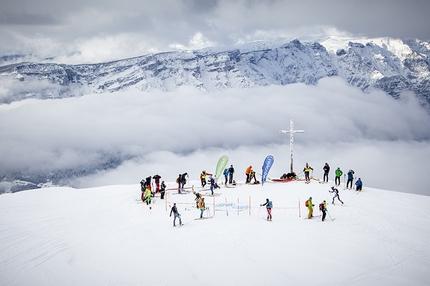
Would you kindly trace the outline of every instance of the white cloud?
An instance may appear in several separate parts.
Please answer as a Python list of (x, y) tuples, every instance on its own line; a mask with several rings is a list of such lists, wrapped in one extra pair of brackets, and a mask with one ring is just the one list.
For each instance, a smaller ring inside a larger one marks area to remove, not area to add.
[[(188, 172), (196, 178), (201, 170), (214, 168), (219, 157), (226, 153), (237, 168), (239, 177), (249, 163), (258, 167), (269, 153), (275, 156), (275, 164), (272, 171), (274, 178), (289, 170), (289, 138), (278, 130), (288, 129), (290, 118), (294, 120), (296, 129), (304, 129), (306, 133), (295, 136), (295, 165), (298, 171), (306, 161), (316, 167), (315, 176), (321, 176), (321, 168), (326, 161), (333, 167), (354, 168), (367, 184), (374, 187), (423, 193), (427, 193), (427, 186), (415, 177), (424, 176), (430, 171), (429, 163), (423, 160), (428, 154), (430, 143), (429, 116), (418, 104), (414, 97), (407, 94), (400, 100), (396, 100), (379, 91), (366, 94), (337, 78), (324, 79), (316, 86), (295, 85), (262, 87), (244, 90), (232, 89), (209, 94), (185, 86), (172, 93), (132, 91), (57, 100), (28, 100), (0, 107), (0, 156), (2, 160), (1, 171), (42, 169), (47, 170), (93, 164), (108, 155), (134, 159), (124, 162), (117, 170), (106, 171), (88, 178), (83, 178), (75, 183), (81, 187), (116, 183), (134, 183), (142, 177), (159, 173), (168, 180), (173, 180), (179, 172)], [(410, 191), (406, 186), (414, 186)]]

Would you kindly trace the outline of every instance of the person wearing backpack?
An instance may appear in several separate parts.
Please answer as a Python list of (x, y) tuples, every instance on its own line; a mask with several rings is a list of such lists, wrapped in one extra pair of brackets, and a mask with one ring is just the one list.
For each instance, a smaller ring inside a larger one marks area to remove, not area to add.
[(346, 187), (347, 189), (350, 184), (349, 190), (350, 189), (352, 189), (352, 185), (354, 177), (353, 174), (354, 176), (354, 172), (353, 170), (349, 170), (347, 174), (347, 182)]
[(360, 191), (362, 190), (362, 186), (363, 184), (361, 178), (358, 178), (358, 179), (355, 184), (356, 186), (356, 191)]
[(334, 201), (336, 197), (342, 204), (343, 206), (344, 202), (340, 199), (339, 194), (339, 192), (337, 188), (331, 187), (331, 191), (328, 192), (333, 193), (335, 194), (332, 201), (332, 204), (334, 204)]
[(206, 208), (205, 205), (204, 199), (202, 196), (199, 202), (198, 201), (200, 211), (201, 211), (200, 215), (200, 219), (203, 219), (203, 213)]
[(313, 210), (314, 204), (312, 204), (312, 197), (308, 197), (310, 198), (305, 202), (305, 205), (308, 209), (308, 219), (311, 219), (313, 216)]
[(272, 221), (272, 216), (271, 211), (273, 206), (272, 201), (271, 201), (267, 198), (265, 203), (264, 204), (260, 204), (260, 206), (266, 206), (267, 213), (268, 215), (267, 214), (267, 219), (268, 221)]
[(320, 212), (321, 210), (323, 214), (322, 215), (322, 221), (324, 221), (326, 216), (327, 206), (325, 199), (322, 203), (321, 202), (319, 206)]
[(181, 217), (177, 209), (176, 204), (175, 202), (172, 208), (171, 207), (170, 217), (171, 217), (173, 212), (174, 216), (173, 225), (175, 228), (176, 224), (176, 218), (179, 218), (179, 225), (182, 225)]

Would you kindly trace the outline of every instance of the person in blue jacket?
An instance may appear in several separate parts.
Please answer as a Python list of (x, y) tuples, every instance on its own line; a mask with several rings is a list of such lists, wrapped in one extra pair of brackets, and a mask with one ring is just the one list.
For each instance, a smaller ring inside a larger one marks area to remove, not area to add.
[(272, 221), (272, 216), (271, 211), (273, 206), (272, 201), (271, 201), (267, 198), (265, 203), (260, 205), (261, 206), (266, 206), (267, 214), (267, 219), (268, 221)]
[(214, 192), (213, 192), (215, 184), (215, 181), (213, 176), (210, 176), (210, 184), (211, 196), (214, 196)]
[(363, 184), (360, 177), (359, 179), (358, 177), (358, 179), (355, 184), (356, 186), (356, 191), (360, 191), (362, 190), (362, 186)]
[(228, 182), (229, 172), (227, 168), (226, 168), (223, 173), (225, 178), (225, 184), (226, 186)]
[(349, 170), (347, 174), (347, 182), (346, 187), (347, 189), (349, 185), (349, 189), (352, 189), (352, 185), (354, 177), (354, 172), (353, 170)]

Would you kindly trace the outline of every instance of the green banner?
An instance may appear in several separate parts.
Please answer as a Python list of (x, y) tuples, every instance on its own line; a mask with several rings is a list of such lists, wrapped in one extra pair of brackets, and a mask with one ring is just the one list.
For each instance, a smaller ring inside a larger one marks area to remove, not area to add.
[(227, 165), (229, 159), (228, 158), (226, 155), (223, 155), (219, 160), (217, 164), (215, 178), (215, 180), (219, 180), (218, 179), (223, 173), (224, 170)]

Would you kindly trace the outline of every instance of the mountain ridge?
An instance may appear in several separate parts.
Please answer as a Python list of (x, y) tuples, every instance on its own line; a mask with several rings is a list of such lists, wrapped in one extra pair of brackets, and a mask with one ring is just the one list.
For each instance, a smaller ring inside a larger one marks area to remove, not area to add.
[(92, 93), (98, 94), (135, 88), (142, 91), (159, 90), (166, 92), (173, 91), (182, 86), (191, 86), (206, 92), (211, 92), (231, 88), (252, 88), (258, 86), (298, 84), (316, 85), (321, 78), (337, 76), (366, 92), (373, 89), (380, 89), (397, 99), (403, 91), (414, 91), (423, 106), (430, 107), (430, 43), (414, 39), (401, 40), (388, 38), (372, 39), (344, 38), (329, 37), (306, 42), (296, 39), (283, 44), (266, 42), (262, 42), (249, 47), (242, 46), (224, 50), (169, 51), (102, 63), (70, 65), (66, 64), (23, 62), (0, 67), (3, 80), (8, 80), (9, 86), (8, 92), (0, 98), (0, 103), (8, 103), (29, 98), (41, 99), (74, 97)]

